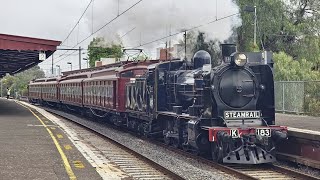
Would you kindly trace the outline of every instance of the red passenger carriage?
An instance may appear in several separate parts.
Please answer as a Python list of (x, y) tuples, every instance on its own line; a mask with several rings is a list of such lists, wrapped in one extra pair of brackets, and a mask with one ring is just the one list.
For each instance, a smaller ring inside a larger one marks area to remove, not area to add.
[(58, 91), (58, 83), (59, 79), (58, 77), (54, 77), (52, 78), (48, 78), (44, 80), (46, 81), (42, 83), (42, 88), (41, 86), (42, 92), (42, 96), (41, 100), (50, 103), (48, 102), (53, 102), (57, 103), (59, 102)]

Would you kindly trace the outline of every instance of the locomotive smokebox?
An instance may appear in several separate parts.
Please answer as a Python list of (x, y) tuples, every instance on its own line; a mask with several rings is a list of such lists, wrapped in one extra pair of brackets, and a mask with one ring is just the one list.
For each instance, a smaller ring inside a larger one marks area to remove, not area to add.
[(225, 63), (229, 63), (231, 60), (230, 56), (231, 56), (232, 53), (236, 52), (236, 45), (234, 44), (221, 44), (221, 48), (223, 60)]

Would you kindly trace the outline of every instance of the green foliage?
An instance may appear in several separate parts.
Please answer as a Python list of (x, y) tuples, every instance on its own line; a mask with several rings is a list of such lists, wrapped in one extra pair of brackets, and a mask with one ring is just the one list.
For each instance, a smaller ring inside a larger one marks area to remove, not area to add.
[[(309, 81), (304, 83), (292, 83), (286, 84), (290, 87), (281, 92), (285, 94), (294, 94), (290, 100), (290, 104), (300, 105), (304, 112), (320, 115), (320, 97), (319, 92), (320, 86), (320, 82), (315, 80), (320, 80), (320, 23), (319, 19), (320, 15), (320, 0), (233, 0), (238, 5), (242, 22), (242, 26), (233, 28), (233, 33), (230, 39), (236, 39), (238, 44), (239, 51), (255, 51), (264, 49), (275, 52), (274, 56), (275, 66), (274, 64), (275, 81)], [(253, 42), (254, 32), (254, 13), (244, 11), (246, 6), (257, 6), (257, 19), (258, 23), (257, 40), (256, 47)], [(298, 88), (292, 86), (300, 84), (303, 90), (298, 90)], [(281, 96), (282, 93), (276, 93), (276, 96)], [(290, 90), (300, 91), (294, 93)], [(304, 94), (298, 95), (303, 92)]]
[[(233, 0), (238, 5), (242, 22), (241, 27), (233, 27), (233, 33), (230, 39), (237, 40), (239, 51), (254, 51), (263, 49), (275, 52), (274, 56), (275, 66), (275, 81), (310, 81), (303, 84), (304, 96), (304, 111), (314, 114), (320, 114), (320, 97), (319, 93), (320, 86), (320, 82), (315, 80), (320, 80), (320, 4), (320, 0)], [(254, 13), (245, 11), (244, 10), (246, 6), (257, 6), (257, 19), (258, 23), (257, 40), (257, 45), (253, 44), (254, 30)], [(300, 96), (296, 92), (296, 97)], [(293, 93), (290, 94), (287, 98)]]
[(121, 44), (117, 45), (118, 44), (109, 44), (106, 42), (105, 42), (104, 38), (99, 37), (93, 39), (88, 46), (88, 51), (89, 63), (90, 67), (94, 67), (95, 66), (95, 62), (100, 60), (100, 58), (114, 58), (118, 59), (122, 57), (123, 55)]
[[(301, 85), (304, 87), (296, 88), (289, 88), (287, 84), (285, 89), (280, 91), (284, 91), (286, 97), (291, 98), (291, 103), (296, 105), (301, 104), (304, 112), (308, 112), (314, 115), (320, 115), (320, 81), (315, 81), (319, 79), (320, 75), (320, 71), (312, 71), (313, 63), (308, 61), (305, 59), (295, 60), (290, 56), (283, 52), (279, 52), (274, 54), (274, 58), (275, 64), (274, 68), (275, 72), (275, 81), (307, 81), (303, 83), (289, 83), (290, 86), (297, 85)], [(295, 102), (294, 99), (300, 100), (303, 95), (304, 102)], [(304, 91), (295, 92), (291, 92), (292, 90), (295, 91), (299, 89)], [(290, 97), (291, 94), (294, 94), (299, 97)], [(301, 95), (297, 95), (300, 93)]]
[[(204, 32), (198, 31), (197, 33), (193, 31), (188, 31), (187, 36), (187, 45), (191, 46), (191, 50), (193, 54), (200, 50), (204, 50), (210, 53), (212, 59), (212, 63), (214, 67), (220, 63), (219, 58), (220, 60), (220, 55), (221, 53), (219, 45), (220, 43), (219, 41), (215, 39), (211, 39), (207, 37), (207, 36)], [(182, 39), (179, 42), (179, 44), (184, 44), (186, 40)]]
[(305, 87), (304, 86), (305, 92), (305, 101), (304, 108), (305, 112), (309, 112), (314, 115), (320, 115), (320, 90), (319, 92), (320, 87), (320, 83), (319, 81), (317, 82), (308, 82), (304, 83)]
[[(233, 40), (237, 38), (239, 49), (242, 51), (254, 51), (258, 49), (263, 49), (270, 50), (274, 52), (278, 52), (283, 51), (291, 56), (295, 59), (305, 59), (313, 63), (313, 69), (319, 70), (320, 62), (320, 17), (320, 0), (233, 0), (239, 7), (242, 24), (240, 27), (233, 27)], [(245, 6), (257, 6), (257, 12), (258, 27), (257, 38), (257, 46), (253, 45), (254, 25), (253, 27), (254, 19), (254, 13), (245, 11), (244, 12)]]
[(313, 67), (313, 63), (306, 60), (307, 59), (295, 60), (290, 56), (283, 52), (278, 52), (280, 53), (274, 53), (275, 71), (275, 80), (278, 81), (304, 81), (319, 80), (320, 76), (320, 72), (318, 71), (311, 71), (312, 67)]
[[(193, 47), (195, 45), (196, 37), (196, 32), (194, 31), (188, 31), (187, 34), (186, 40), (187, 40), (186, 44), (191, 45)], [(179, 44), (185, 44), (185, 40), (184, 38), (180, 40), (179, 39)]]
[(135, 56), (135, 60), (142, 61), (150, 59), (150, 57), (145, 54), (139, 54), (136, 58)]
[(311, 113), (311, 115), (320, 115), (320, 101), (319, 99), (311, 98), (307, 98), (306, 101), (306, 111)]
[(45, 77), (45, 75), (43, 71), (41, 70), (39, 66), (35, 66), (30, 69), (17, 74), (13, 76), (9, 75), (5, 76), (2, 80), (3, 87), (2, 88), (2, 94), (4, 94), (6, 93), (6, 89), (7, 87), (12, 90), (10, 91), (13, 92), (11, 93), (16, 92), (21, 95), (27, 95), (27, 86), (30, 81), (34, 79), (43, 78)]

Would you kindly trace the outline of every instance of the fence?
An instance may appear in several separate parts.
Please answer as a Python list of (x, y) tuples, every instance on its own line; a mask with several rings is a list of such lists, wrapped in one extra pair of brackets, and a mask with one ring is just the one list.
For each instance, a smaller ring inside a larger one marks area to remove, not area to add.
[(275, 105), (276, 111), (284, 112), (288, 112), (301, 114), (320, 115), (320, 81), (281, 81), (279, 82), (275, 82)]

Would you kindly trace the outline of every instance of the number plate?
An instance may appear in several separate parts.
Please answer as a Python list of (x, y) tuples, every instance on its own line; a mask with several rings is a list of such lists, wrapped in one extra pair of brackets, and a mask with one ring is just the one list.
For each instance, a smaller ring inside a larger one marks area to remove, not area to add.
[(224, 111), (224, 119), (228, 120), (235, 119), (235, 120), (240, 119), (259, 119), (261, 116), (261, 112), (259, 111)]
[(239, 138), (240, 137), (239, 130), (237, 129), (230, 129), (230, 134), (232, 138)]
[(262, 136), (267, 137), (271, 137), (271, 129), (267, 128), (258, 128), (260, 129), (256, 129), (256, 134)]

